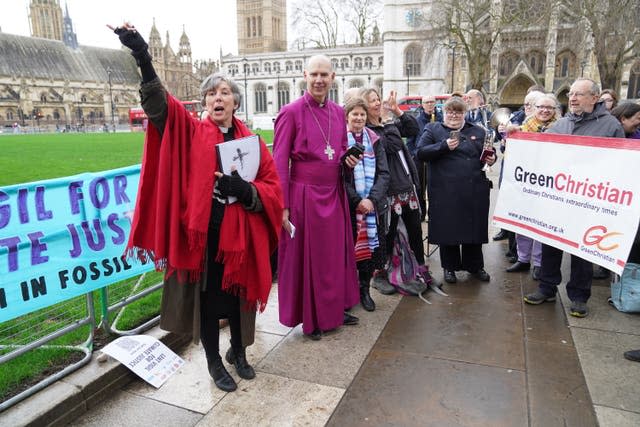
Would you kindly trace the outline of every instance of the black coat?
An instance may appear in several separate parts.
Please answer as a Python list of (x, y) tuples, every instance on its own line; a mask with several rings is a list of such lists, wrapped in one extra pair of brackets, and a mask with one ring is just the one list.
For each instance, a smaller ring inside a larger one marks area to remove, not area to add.
[(429, 243), (446, 245), (467, 244), (479, 244), (488, 242), (488, 221), (491, 183), (482, 170), (483, 164), (479, 159), (482, 151), (485, 131), (480, 127), (466, 122), (460, 132), (460, 144), (455, 150), (449, 150), (446, 141), (451, 130), (442, 123), (431, 123), (426, 126), (418, 144), (417, 154), (419, 159), (427, 162), (428, 215), (429, 219)]

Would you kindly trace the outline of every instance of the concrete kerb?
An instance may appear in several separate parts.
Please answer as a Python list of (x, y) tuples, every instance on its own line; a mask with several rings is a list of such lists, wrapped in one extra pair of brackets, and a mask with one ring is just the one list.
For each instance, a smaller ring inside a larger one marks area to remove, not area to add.
[[(92, 359), (86, 366), (56, 382), (43, 390), (6, 410), (0, 416), (0, 426), (63, 426), (76, 419), (107, 398), (114, 392), (121, 389), (137, 377), (134, 373), (114, 359), (107, 357), (107, 361), (99, 362), (100, 350), (92, 354)], [(145, 333), (158, 339), (174, 351), (178, 351), (191, 342), (191, 336), (175, 334), (162, 330), (157, 326)]]

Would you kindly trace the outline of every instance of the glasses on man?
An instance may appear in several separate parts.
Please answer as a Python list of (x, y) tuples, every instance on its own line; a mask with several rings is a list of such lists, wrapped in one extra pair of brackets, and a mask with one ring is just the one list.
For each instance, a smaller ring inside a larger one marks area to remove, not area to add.
[(579, 97), (583, 97), (589, 95), (590, 95), (590, 93), (580, 92), (568, 92), (567, 96), (569, 97), (569, 98), (574, 96)]
[(555, 110), (555, 106), (554, 106), (536, 105), (535, 107), (540, 110), (548, 111), (552, 111)]
[(464, 115), (464, 112), (460, 111), (450, 110), (445, 110), (445, 113), (450, 116), (460, 116)]

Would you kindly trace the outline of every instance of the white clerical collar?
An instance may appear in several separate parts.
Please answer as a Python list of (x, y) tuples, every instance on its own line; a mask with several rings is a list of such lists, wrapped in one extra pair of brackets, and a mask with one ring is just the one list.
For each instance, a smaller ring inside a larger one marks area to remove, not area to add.
[(218, 126), (220, 131), (225, 134), (228, 133), (228, 132), (230, 128), (228, 127)]

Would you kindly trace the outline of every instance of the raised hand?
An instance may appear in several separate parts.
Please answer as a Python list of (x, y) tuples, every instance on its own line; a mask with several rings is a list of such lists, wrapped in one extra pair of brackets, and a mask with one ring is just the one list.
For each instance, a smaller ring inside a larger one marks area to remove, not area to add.
[(148, 45), (144, 39), (135, 28), (135, 27), (127, 22), (125, 22), (122, 26), (116, 27), (109, 25), (106, 26), (115, 32), (118, 36), (121, 42), (125, 47), (129, 48), (136, 61), (139, 66), (148, 62), (151, 62), (152, 58), (148, 51)]

